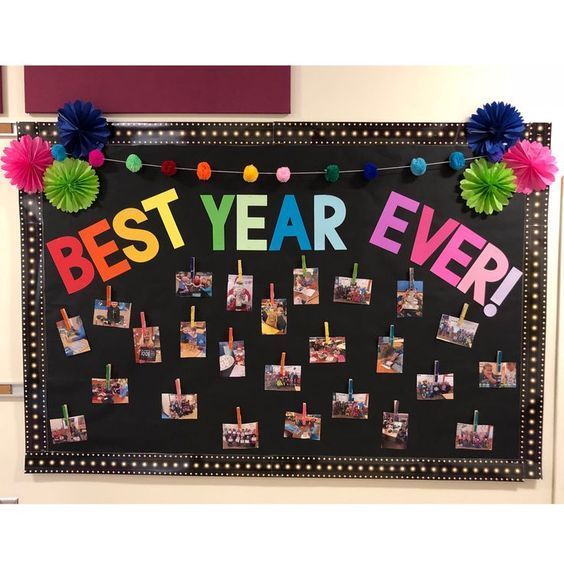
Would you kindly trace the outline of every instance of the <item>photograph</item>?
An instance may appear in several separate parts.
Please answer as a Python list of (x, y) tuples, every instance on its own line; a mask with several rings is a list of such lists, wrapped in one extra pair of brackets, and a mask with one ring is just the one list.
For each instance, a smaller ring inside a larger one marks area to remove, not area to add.
[(423, 281), (414, 281), (411, 284), (409, 280), (399, 280), (397, 283), (397, 318), (418, 317), (422, 317), (423, 313)]
[(491, 425), (477, 425), (475, 432), (473, 424), (457, 423), (455, 446), (456, 449), (482, 450), (487, 450), (491, 451), (493, 447), (493, 437), (494, 427)]
[(479, 325), (478, 323), (469, 321), (465, 319), (462, 323), (459, 323), (459, 318), (446, 314), (442, 314), (436, 338), (440, 340), (448, 342), (465, 347), (470, 348), (472, 347), (473, 341)]
[(242, 275), (240, 278), (236, 273), (228, 275), (226, 307), (227, 311), (235, 311), (248, 312), (252, 311), (253, 281), (253, 275)]
[(265, 299), (261, 300), (261, 329), (262, 335), (285, 335), (287, 332), (287, 300), (284, 298), (275, 298), (274, 303), (269, 299)]
[(87, 441), (87, 431), (85, 417), (84, 415), (79, 415), (68, 418), (68, 425), (63, 418), (50, 419), (50, 424), (51, 436), (53, 444)]
[(497, 362), (479, 361), (479, 387), (484, 388), (517, 388), (517, 362), (501, 362), (501, 370), (498, 370), (498, 366)]
[(64, 348), (65, 356), (72, 356), (84, 353), (90, 351), (90, 346), (86, 336), (85, 330), (80, 316), (69, 317), (70, 329), (66, 328), (64, 320), (57, 321), (56, 325), (59, 333), (60, 338)]
[(353, 285), (353, 279), (349, 277), (336, 276), (335, 279), (333, 301), (340, 303), (346, 303), (368, 305), (370, 304), (371, 296), (372, 280), (368, 279), (357, 278), (355, 283)]
[(283, 374), (280, 373), (280, 365), (265, 365), (265, 391), (301, 391), (301, 366), (297, 365), (285, 365)]
[(417, 392), (417, 400), (454, 400), (454, 373), (449, 373), (447, 374), (440, 374), (436, 376), (433, 374), (418, 374), (416, 386)]
[(333, 393), (332, 410), (332, 418), (363, 419), (368, 419), (369, 394), (365, 393), (352, 394), (352, 401), (350, 398), (348, 393)]
[(377, 373), (403, 373), (404, 346), (404, 339), (401, 337), (394, 337), (392, 345), (391, 338), (388, 336), (381, 336), (378, 340), (377, 365), (376, 370)]
[(180, 297), (192, 297), (196, 298), (212, 296), (212, 273), (208, 272), (196, 272), (193, 276), (191, 272), (180, 271), (176, 273), (175, 280), (175, 287), (176, 295)]
[(128, 391), (128, 379), (110, 379), (109, 388), (107, 385), (107, 380), (104, 378), (92, 378), (92, 404), (129, 404)]
[(248, 449), (259, 448), (259, 429), (258, 422), (252, 422), (248, 423), (242, 423), (240, 429), (237, 423), (226, 423), (222, 424), (222, 437), (223, 449)]
[(305, 269), (299, 268), (293, 270), (293, 305), (315, 305), (319, 304), (319, 272), (318, 268), (309, 268)]
[(304, 420), (302, 413), (287, 411), (285, 415), (284, 432), (283, 436), (286, 438), (320, 440), (321, 426), (321, 414), (307, 414)]
[(106, 300), (100, 299), (96, 299), (94, 303), (94, 307), (93, 324), (99, 326), (123, 328), (129, 328), (132, 304), (125, 302), (111, 301), (109, 307), (106, 303)]
[(194, 420), (198, 418), (197, 399), (197, 394), (186, 394), (178, 395), (174, 393), (161, 393), (161, 419), (175, 419)]
[(162, 360), (161, 355), (160, 332), (158, 325), (151, 327), (146, 327), (144, 331), (142, 328), (134, 328), (133, 331), (135, 362), (138, 363), (160, 363)]
[(381, 442), (381, 447), (389, 449), (407, 449), (408, 433), (408, 427), (409, 413), (403, 413), (383, 412), (383, 420)]
[(325, 337), (309, 337), (309, 363), (344, 363), (346, 360), (346, 337), (331, 337), (326, 341)]
[(234, 341), (232, 350), (229, 346), (229, 342), (219, 342), (219, 359), (220, 375), (223, 377), (228, 377), (232, 378), (239, 377), (245, 377), (245, 348), (244, 341)]
[(206, 321), (196, 321), (193, 327), (191, 322), (180, 322), (180, 358), (206, 358), (206, 346), (207, 342), (206, 331)]

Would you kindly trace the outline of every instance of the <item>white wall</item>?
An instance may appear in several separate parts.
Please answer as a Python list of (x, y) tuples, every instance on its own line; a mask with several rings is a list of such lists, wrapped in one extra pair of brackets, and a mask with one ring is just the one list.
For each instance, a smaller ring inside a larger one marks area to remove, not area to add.
[[(560, 222), (560, 185), (552, 186), (550, 197), (547, 355), (544, 415), (544, 479), (523, 484), (442, 482), (385, 480), (379, 481), (281, 479), (177, 478), (67, 475), (35, 476), (23, 474), (24, 439), (22, 402), (0, 401), (0, 497), (17, 496), (22, 503), (209, 502), (312, 502), (372, 502), (549, 503), (553, 499), (564, 502), (564, 480), (553, 480), (555, 459), (561, 475), (564, 468), (564, 417), (560, 419), (555, 433), (555, 401), (564, 409), (564, 392), (555, 390), (559, 228)], [(464, 121), (476, 107), (493, 100), (504, 100), (517, 105), (527, 121), (551, 121), (553, 125), (553, 147), (560, 165), (564, 167), (564, 111), (560, 91), (547, 82), (547, 68), (472, 67), (294, 67), (292, 73), (292, 114), (283, 117), (251, 116), (248, 120), (270, 119), (316, 121)], [(0, 381), (20, 381), (22, 372), (20, 316), (19, 229), (16, 191), (0, 176), (0, 304), (2, 336), (0, 340)], [(25, 115), (23, 101), (23, 69), (18, 67), (5, 68), (5, 112), (0, 121), (32, 119), (51, 119), (55, 116)], [(153, 120), (245, 120), (240, 116), (160, 116), (152, 116)], [(151, 120), (146, 115), (136, 120)], [(0, 139), (0, 151), (5, 144)], [(110, 116), (114, 119), (128, 116)]]

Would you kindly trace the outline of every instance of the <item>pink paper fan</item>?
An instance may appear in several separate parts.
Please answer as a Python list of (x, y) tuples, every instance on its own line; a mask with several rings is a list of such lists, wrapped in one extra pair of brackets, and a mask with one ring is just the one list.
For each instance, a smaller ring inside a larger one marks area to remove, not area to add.
[(20, 140), (13, 140), (4, 150), (4, 154), (0, 160), (4, 163), (1, 168), (5, 171), (5, 175), (8, 180), (19, 189), (27, 193), (43, 192), (43, 175), (46, 169), (52, 164), (53, 160), (49, 143), (43, 140), (39, 137), (32, 137), (28, 135), (24, 135)]
[(507, 151), (503, 158), (503, 162), (514, 171), (516, 178), (516, 192), (522, 193), (528, 195), (535, 191), (541, 191), (546, 190), (551, 183), (554, 182), (557, 171), (556, 161), (549, 148), (544, 146), (538, 142), (530, 142), (527, 140), (521, 140)]

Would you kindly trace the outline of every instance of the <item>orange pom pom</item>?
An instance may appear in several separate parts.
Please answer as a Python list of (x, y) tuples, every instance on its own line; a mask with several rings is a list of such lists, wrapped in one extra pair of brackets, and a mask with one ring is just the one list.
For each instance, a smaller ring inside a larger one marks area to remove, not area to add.
[(196, 171), (198, 179), (204, 181), (206, 181), (210, 179), (212, 171), (210, 166), (209, 163), (205, 162), (200, 162), (197, 166), (197, 171)]

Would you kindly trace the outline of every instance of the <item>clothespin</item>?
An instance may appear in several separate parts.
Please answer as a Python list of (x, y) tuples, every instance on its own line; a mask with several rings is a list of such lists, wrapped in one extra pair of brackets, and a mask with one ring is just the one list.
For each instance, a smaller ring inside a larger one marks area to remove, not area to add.
[(474, 411), (473, 422), (473, 432), (477, 432), (478, 422), (479, 418), (479, 414), (478, 410), (476, 410)]
[(194, 278), (196, 269), (195, 257), (190, 257), (190, 269), (191, 277)]
[(306, 423), (307, 415), (307, 406), (306, 402), (303, 402), (302, 405), (302, 412), (301, 416), (302, 420), (302, 424), (304, 424)]
[(330, 341), (329, 325), (327, 321), (324, 322), (325, 336), (325, 342), (327, 345)]
[(107, 285), (106, 288), (106, 306), (109, 307), (110, 307), (111, 299), (111, 285)]
[(393, 348), (394, 344), (395, 331), (395, 327), (394, 325), (390, 325), (389, 334), (389, 341), (392, 348)]
[(394, 400), (393, 409), (393, 415), (394, 421), (397, 421), (398, 419), (399, 407), (399, 400)]
[(351, 402), (353, 401), (353, 381), (354, 380), (350, 379), (348, 381), (348, 401)]
[(271, 306), (274, 307), (275, 303), (275, 298), (274, 283), (270, 283), (270, 298)]
[(64, 422), (67, 427), (69, 426), (69, 419), (68, 408), (67, 404), (63, 404), (62, 406), (63, 418)]
[(143, 311), (140, 312), (140, 316), (141, 324), (142, 334), (145, 335), (147, 330), (146, 325), (145, 315)]
[(61, 308), (60, 311), (65, 327), (68, 330), (66, 331), (70, 331), (72, 327), (71, 326), (70, 321), (66, 312), (65, 308)]
[(181, 387), (181, 383), (179, 378), (176, 378), (175, 382), (176, 392), (177, 399), (178, 403), (181, 403), (182, 399)]
[(195, 316), (195, 307), (193, 304), (191, 307), (190, 319), (191, 326), (193, 329), (196, 325)]
[(353, 271), (351, 281), (351, 285), (356, 285), (358, 270), (358, 264), (356, 261), (353, 266)]
[(106, 379), (105, 383), (106, 387), (106, 391), (110, 391), (111, 387), (111, 364), (106, 364), (105, 379)]
[(464, 304), (461, 311), (458, 322), (458, 325), (462, 325), (465, 319), (465, 318), (469, 305), (468, 303), (464, 303)]
[(415, 286), (414, 281), (414, 269), (415, 268), (411, 267), (409, 269), (409, 286), (410, 290), (413, 290)]
[(307, 270), (306, 259), (305, 255), (303, 255), (301, 256), (302, 266), (302, 272), (304, 276), (307, 274)]
[(440, 361), (436, 360), (434, 362), (434, 371), (435, 381), (438, 381), (439, 371), (439, 362)]
[(497, 373), (499, 374), (501, 373), (502, 363), (502, 352), (503, 351), (499, 350), (497, 352), (497, 361), (496, 359), (497, 365)]
[(231, 351), (233, 350), (233, 328), (231, 327), (229, 327), (228, 340), (228, 344), (230, 352)]
[(280, 365), (280, 375), (283, 376), (285, 375), (285, 364), (286, 352), (282, 352), (281, 354)]
[(237, 262), (238, 274), (237, 281), (240, 283), (244, 282), (243, 281), (243, 277), (242, 260), (240, 259), (239, 258)]
[(242, 420), (241, 411), (239, 406), (237, 406), (236, 409), (236, 414), (238, 430), (241, 431), (242, 425)]

